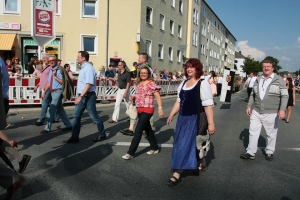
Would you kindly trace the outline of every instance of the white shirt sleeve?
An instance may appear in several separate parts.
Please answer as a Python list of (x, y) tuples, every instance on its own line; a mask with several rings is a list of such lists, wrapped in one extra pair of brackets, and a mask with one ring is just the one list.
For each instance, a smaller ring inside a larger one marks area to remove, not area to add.
[(177, 100), (176, 98), (177, 102), (180, 102), (179, 94), (184, 82), (186, 81), (182, 81), (180, 85), (178, 86), (177, 91)]
[(214, 105), (214, 103), (212, 93), (211, 87), (208, 81), (202, 81), (201, 83), (200, 92), (200, 96), (202, 101), (202, 105), (205, 106)]

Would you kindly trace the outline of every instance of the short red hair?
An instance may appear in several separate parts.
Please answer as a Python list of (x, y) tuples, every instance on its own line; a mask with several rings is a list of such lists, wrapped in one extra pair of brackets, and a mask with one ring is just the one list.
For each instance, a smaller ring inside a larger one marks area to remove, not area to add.
[(195, 58), (190, 58), (190, 59), (186, 61), (184, 69), (184, 74), (187, 78), (188, 77), (187, 72), (187, 68), (192, 67), (190, 68), (195, 68), (195, 78), (198, 79), (203, 75), (203, 66), (199, 59)]

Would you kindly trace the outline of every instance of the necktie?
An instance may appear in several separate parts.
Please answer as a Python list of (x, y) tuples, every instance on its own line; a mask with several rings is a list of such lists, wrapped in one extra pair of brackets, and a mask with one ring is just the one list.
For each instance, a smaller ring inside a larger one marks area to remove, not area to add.
[[(50, 86), (50, 90), (52, 93), (52, 89), (53, 79), (53, 75), (51, 74)], [(52, 73), (52, 70), (50, 70), (50, 73)]]

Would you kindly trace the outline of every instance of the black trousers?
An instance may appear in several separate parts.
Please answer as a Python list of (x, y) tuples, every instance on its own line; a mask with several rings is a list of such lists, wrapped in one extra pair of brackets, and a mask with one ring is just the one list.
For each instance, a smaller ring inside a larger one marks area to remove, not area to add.
[(6, 116), (7, 115), (9, 110), (9, 102), (8, 98), (3, 98), (4, 107), (5, 111)]
[(133, 156), (135, 153), (141, 140), (144, 129), (147, 135), (147, 138), (150, 144), (151, 150), (158, 150), (159, 148), (157, 144), (156, 138), (150, 124), (150, 118), (151, 118), (153, 114), (150, 114), (142, 112), (143, 113), (138, 113), (138, 122), (136, 126), (133, 138), (128, 152), (127, 152), (128, 154)]
[(248, 96), (248, 100), (250, 96), (252, 91), (252, 88), (249, 88), (248, 86), (247, 90)]

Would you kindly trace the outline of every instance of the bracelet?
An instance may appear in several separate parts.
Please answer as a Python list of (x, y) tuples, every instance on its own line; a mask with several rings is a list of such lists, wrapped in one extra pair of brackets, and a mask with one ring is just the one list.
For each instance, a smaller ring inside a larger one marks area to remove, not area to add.
[(163, 111), (163, 107), (158, 107), (158, 109), (162, 109)]

